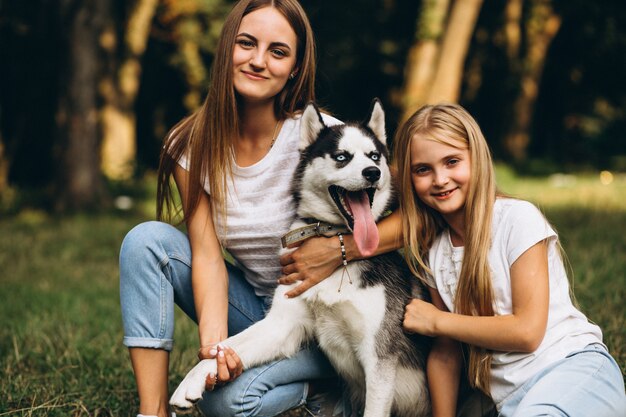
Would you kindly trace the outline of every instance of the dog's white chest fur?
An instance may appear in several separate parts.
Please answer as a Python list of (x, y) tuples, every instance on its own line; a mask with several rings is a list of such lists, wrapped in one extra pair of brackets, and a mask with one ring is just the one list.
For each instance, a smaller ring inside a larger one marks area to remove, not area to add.
[[(384, 286), (379, 286), (363, 288), (358, 278), (361, 274), (359, 263), (351, 263), (346, 268), (342, 267), (336, 270), (331, 276), (309, 290), (301, 296), (308, 304), (315, 318), (316, 328), (325, 327), (327, 322), (334, 329), (339, 328), (343, 331), (354, 333), (356, 337), (361, 337), (365, 334), (379, 328), (385, 313), (385, 305)], [(356, 277), (356, 281), (352, 281), (352, 277)]]
[(358, 278), (350, 283), (348, 276), (357, 277), (361, 274), (359, 263), (350, 263), (346, 269), (340, 268), (334, 272), (331, 276), (302, 295), (306, 302), (313, 316), (315, 335), (320, 347), (340, 374), (353, 381), (363, 381), (364, 370), (362, 364), (362, 359), (372, 358), (375, 353), (368, 347), (375, 346), (372, 342), (381, 326), (385, 312), (385, 291), (383, 286), (362, 287)]

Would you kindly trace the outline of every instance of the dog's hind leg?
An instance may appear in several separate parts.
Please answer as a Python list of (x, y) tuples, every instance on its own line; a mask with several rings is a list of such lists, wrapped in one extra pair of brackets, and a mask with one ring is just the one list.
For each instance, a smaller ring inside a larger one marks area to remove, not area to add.
[[(283, 357), (290, 356), (297, 352), (303, 342), (311, 337), (312, 315), (302, 298), (288, 299), (284, 298), (284, 294), (290, 287), (279, 286), (276, 291), (271, 308), (266, 317), (240, 333), (225, 340), (221, 343), (232, 348), (239, 356), (245, 369)], [(217, 368), (215, 359), (207, 359), (201, 361), (187, 374), (170, 399), (170, 403), (174, 408), (176, 412), (182, 414), (190, 412), (194, 404), (201, 399), (204, 391), (206, 378), (211, 372), (215, 373)]]
[(371, 360), (365, 365), (366, 389), (365, 408), (363, 417), (389, 417), (392, 409), (395, 390), (396, 372), (397, 360), (394, 358), (382, 359), (377, 357), (377, 360)]

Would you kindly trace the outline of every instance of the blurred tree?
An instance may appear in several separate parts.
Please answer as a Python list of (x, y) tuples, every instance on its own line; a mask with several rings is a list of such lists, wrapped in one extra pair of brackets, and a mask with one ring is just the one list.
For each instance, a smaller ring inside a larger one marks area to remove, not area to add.
[[(525, 3), (528, 7), (526, 19), (522, 19), (522, 0), (509, 0), (505, 10), (506, 16), (505, 20), (506, 50), (509, 61), (509, 75), (516, 78), (519, 86), (511, 107), (509, 128), (503, 139), (504, 147), (511, 158), (518, 163), (526, 159), (530, 139), (532, 122), (536, 102), (539, 92), (541, 80), (550, 45), (561, 25), (561, 16), (555, 13), (551, 0), (531, 0)], [(524, 37), (523, 48), (520, 46), (522, 33)], [(525, 26), (522, 31), (521, 25)]]
[(187, 88), (183, 99), (184, 107), (189, 111), (193, 111), (200, 106), (207, 90), (209, 69), (222, 26), (223, 20), (232, 6), (232, 1), (218, 0), (163, 0), (163, 7), (157, 17), (169, 41), (176, 45), (175, 53), (171, 56), (170, 61), (183, 75)]
[(344, 120), (359, 120), (366, 113), (373, 98), (377, 97), (382, 100), (385, 110), (389, 137), (392, 137), (400, 115), (404, 69), (408, 50), (414, 36), (416, 18), (421, 1), (409, 0), (354, 0), (340, 4), (335, 0), (300, 0), (309, 17), (316, 36), (318, 53), (317, 68), (317, 101), (325, 108)]
[(467, 53), (483, 0), (423, 0), (421, 12), (418, 17), (415, 42), (409, 53), (405, 71), (405, 84), (403, 101), (404, 119), (424, 104), (433, 103), (444, 101), (451, 102), (458, 102)]
[(553, 6), (562, 18), (561, 28), (552, 43), (546, 64), (535, 112), (531, 143), (528, 150), (530, 155), (544, 163), (558, 164), (559, 169), (577, 170), (586, 169), (608, 169), (626, 172), (626, 84), (623, 79), (626, 72), (626, 3), (622, 0), (605, 0), (601, 2), (590, 2), (582, 0), (572, 0), (565, 2), (554, 2)]
[(207, 92), (209, 72), (223, 20), (232, 6), (233, 0), (161, 0), (152, 26), (145, 56), (146, 62), (152, 63), (142, 74), (140, 89), (136, 104), (137, 126), (137, 142), (138, 150), (137, 159), (138, 175), (147, 170), (156, 169), (163, 140), (169, 129), (184, 117), (199, 107)]
[[(537, 174), (553, 173), (558, 170), (596, 169), (600, 167), (622, 170), (626, 167), (626, 135), (621, 134), (626, 128), (626, 90), (622, 78), (626, 68), (626, 2), (619, 0), (607, 0), (600, 3), (591, 3), (581, 0), (543, 2), (520, 2), (510, 0), (505, 2), (485, 2), (470, 51), (462, 101), (479, 120), (497, 158), (514, 163), (521, 169)], [(515, 160), (506, 140), (520, 123), (514, 104), (526, 103), (526, 119), (520, 120), (527, 125), (526, 138), (512, 143), (521, 144), (517, 153), (526, 159)], [(529, 77), (533, 72), (537, 77), (528, 91), (537, 95), (531, 100), (519, 98), (528, 93), (523, 90), (522, 78), (524, 71)], [(544, 47), (534, 49), (537, 65), (526, 67), (533, 37)], [(542, 20), (535, 18), (533, 34), (529, 33), (532, 7), (545, 7)], [(548, 30), (557, 31), (549, 41)]]
[[(60, 34), (57, 1), (49, 0), (33, 0), (28, 2), (0, 2), (0, 133), (3, 149), (2, 153), (4, 178), (12, 188), (25, 187), (50, 190), (49, 184), (53, 176), (54, 163), (53, 158), (56, 134), (55, 112), (58, 101), (58, 78), (59, 56), (63, 49), (59, 47)], [(11, 201), (1, 198), (6, 203)], [(0, 193), (6, 193), (4, 188)]]
[(99, 134), (97, 85), (100, 71), (99, 36), (105, 28), (105, 19), (109, 14), (110, 2), (102, 0), (96, 2), (72, 0), (60, 0), (58, 6), (59, 27), (65, 28), (61, 42), (64, 51), (61, 60), (64, 71), (60, 72), (60, 88), (56, 115), (58, 134), (58, 161), (56, 179), (55, 206), (57, 211), (79, 210), (99, 207), (103, 203), (106, 194), (100, 168), (99, 152), (100, 138)]
[(100, 45), (106, 53), (106, 66), (99, 83), (99, 91), (104, 100), (101, 110), (102, 131), (101, 162), (102, 170), (107, 177), (118, 180), (130, 178), (134, 171), (136, 155), (136, 121), (134, 107), (140, 84), (141, 68), (141, 60), (146, 48), (153, 18), (157, 8), (158, 0), (134, 0), (126, 4), (128, 13), (122, 24), (122, 28), (118, 29), (119, 16), (109, 13), (105, 26), (98, 35)]
[[(619, 0), (590, 1), (506, 0), (485, 3), (478, 0), (351, 0), (347, 8), (333, 0), (300, 0), (312, 22), (318, 43), (318, 101), (343, 120), (360, 118), (374, 95), (380, 97), (385, 105), (390, 137), (403, 112), (415, 110), (434, 90), (447, 100), (458, 100), (476, 116), (498, 158), (544, 173), (567, 167), (574, 169), (604, 167), (626, 169), (626, 89), (622, 79), (626, 69), (626, 2)], [(195, 109), (205, 96), (213, 53), (222, 20), (235, 0), (130, 0), (52, 0), (0, 1), (0, 188), (15, 190), (17, 204), (32, 204), (38, 207), (76, 209), (101, 206), (108, 198), (103, 169), (113, 178), (156, 168), (164, 134), (180, 119)]]
[(405, 73), (405, 85), (403, 103), (406, 118), (415, 110), (428, 101), (429, 86), (434, 78), (440, 53), (441, 41), (444, 35), (450, 0), (423, 0), (422, 8), (418, 18), (414, 44), (411, 48), (408, 55)]

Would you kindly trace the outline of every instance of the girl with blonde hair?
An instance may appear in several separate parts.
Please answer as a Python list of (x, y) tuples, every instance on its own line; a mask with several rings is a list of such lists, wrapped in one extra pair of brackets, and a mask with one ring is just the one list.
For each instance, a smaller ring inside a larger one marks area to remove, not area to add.
[(394, 151), (398, 172), (406, 258), (413, 272), (430, 287), (433, 304), (413, 299), (407, 307), (403, 324), (406, 330), (434, 337), (435, 342), (428, 360), (428, 373), (434, 416), (454, 416), (456, 408), (459, 380), (463, 366), (462, 343), (468, 347), (467, 372), (470, 384), (492, 397), (501, 416), (563, 415), (572, 416), (619, 416), (626, 412), (623, 382), (620, 369), (603, 344), (601, 330), (574, 307), (556, 233), (537, 208), (528, 202), (503, 196), (497, 192), (490, 151), (477, 123), (460, 105), (441, 104), (420, 108), (397, 132)]
[[(200, 358), (218, 358), (218, 372), (207, 379), (207, 392), (198, 407), (206, 416), (273, 416), (303, 404), (318, 415), (324, 415), (326, 403), (312, 400), (311, 381), (334, 378), (335, 374), (324, 356), (314, 347), (305, 348), (294, 357), (242, 372), (242, 365), (235, 351), (220, 347), (218, 343), (264, 317), (283, 267), (288, 268), (290, 279), (325, 277), (342, 263), (338, 239), (312, 238), (281, 264), (278, 255), (280, 240), (294, 219), (295, 209), (290, 190), (290, 182), (299, 159), (298, 146), (301, 109), (315, 98), (315, 47), (313, 35), (307, 16), (297, 0), (239, 0), (225, 21), (215, 55), (208, 94), (202, 107), (171, 130), (163, 148), (158, 177), (158, 219), (170, 221), (178, 214), (172, 179), (180, 196), (186, 234), (166, 222), (149, 222), (138, 225), (124, 239), (120, 255), (120, 291), (125, 344), (129, 350), (138, 390), (140, 415), (170, 417), (168, 386), (169, 353), (173, 347), (175, 303), (198, 324)], [(345, 246), (354, 254), (354, 242), (347, 236)], [(326, 125), (340, 123), (337, 119), (324, 115)], [(224, 262), (223, 249), (228, 251), (235, 262)], [(316, 260), (304, 265), (293, 260), (312, 258)]]

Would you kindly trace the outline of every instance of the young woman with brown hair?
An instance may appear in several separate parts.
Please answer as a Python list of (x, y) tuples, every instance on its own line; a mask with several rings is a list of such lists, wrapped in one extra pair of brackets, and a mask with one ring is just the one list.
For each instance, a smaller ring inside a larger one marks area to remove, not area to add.
[[(146, 222), (130, 231), (123, 242), (120, 256), (121, 302), (125, 336), (124, 343), (129, 349), (140, 400), (140, 415), (169, 416), (168, 379), (169, 353), (173, 348), (174, 304), (198, 323), (201, 358), (218, 357), (218, 373), (207, 380), (207, 392), (199, 407), (206, 416), (272, 416), (305, 403), (315, 412), (324, 411), (310, 403), (310, 381), (335, 376), (326, 359), (315, 347), (305, 348), (294, 357), (243, 372), (237, 353), (219, 347), (218, 343), (264, 317), (282, 269), (278, 256), (280, 238), (292, 223), (295, 213), (289, 185), (298, 160), (299, 113), (307, 103), (314, 100), (315, 64), (315, 46), (312, 31), (305, 13), (297, 0), (242, 0), (237, 2), (225, 22), (215, 56), (208, 95), (202, 107), (171, 130), (163, 149), (158, 178), (158, 218), (170, 221), (178, 209), (171, 181), (173, 177), (181, 198), (186, 234), (165, 222)], [(291, 279), (326, 276), (342, 263), (337, 239), (317, 238), (296, 252), (305, 255), (316, 252), (316, 266), (298, 266), (291, 260), (284, 261)], [(228, 250), (235, 264), (224, 261), (222, 249)], [(324, 115), (326, 124), (339, 123), (336, 119)], [(348, 236), (345, 245), (355, 252)], [(220, 389), (210, 392), (217, 383)]]

